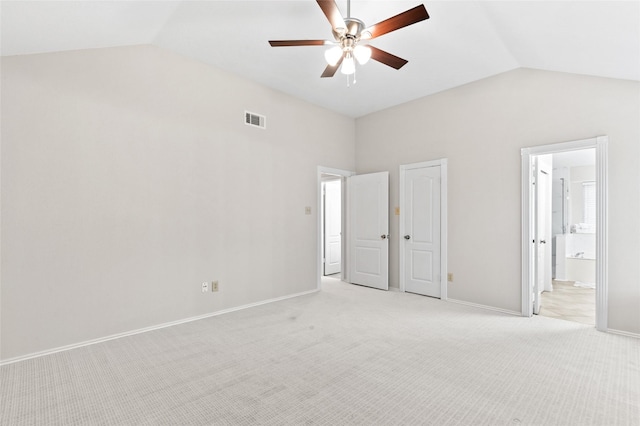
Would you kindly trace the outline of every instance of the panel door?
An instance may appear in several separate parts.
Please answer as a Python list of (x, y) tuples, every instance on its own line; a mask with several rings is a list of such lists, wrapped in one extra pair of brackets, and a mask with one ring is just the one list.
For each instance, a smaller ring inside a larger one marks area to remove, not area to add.
[(551, 155), (540, 155), (535, 158), (535, 188), (534, 192), (535, 212), (535, 259), (534, 304), (533, 310), (534, 314), (539, 314), (542, 304), (542, 291), (552, 291), (551, 264), (551, 209), (552, 169), (552, 162)]
[(358, 175), (348, 178), (348, 186), (350, 229), (350, 282), (380, 289), (388, 290), (388, 186), (389, 178), (388, 171), (370, 174)]
[(405, 291), (433, 297), (441, 297), (441, 250), (440, 219), (441, 170), (440, 166), (433, 166), (404, 170), (404, 204), (402, 208), (402, 216), (404, 235), (401, 236), (401, 244), (404, 244), (404, 265), (401, 265), (401, 271), (404, 275)]

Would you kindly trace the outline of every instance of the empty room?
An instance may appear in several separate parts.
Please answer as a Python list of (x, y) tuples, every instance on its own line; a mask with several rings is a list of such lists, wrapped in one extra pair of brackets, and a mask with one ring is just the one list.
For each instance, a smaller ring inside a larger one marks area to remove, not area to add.
[(361, 1), (357, 0), (223, 1), (24, 1), (0, 1), (0, 425), (501, 425), (640, 425), (640, 1)]

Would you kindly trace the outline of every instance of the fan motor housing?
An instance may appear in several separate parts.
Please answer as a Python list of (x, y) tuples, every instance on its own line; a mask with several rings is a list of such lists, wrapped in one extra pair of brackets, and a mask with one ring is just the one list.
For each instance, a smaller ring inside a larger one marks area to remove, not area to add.
[(345, 38), (359, 40), (362, 31), (365, 27), (364, 23), (358, 19), (354, 18), (346, 18), (344, 20), (346, 29), (337, 28), (339, 29), (332, 29), (333, 34), (335, 39), (340, 42)]

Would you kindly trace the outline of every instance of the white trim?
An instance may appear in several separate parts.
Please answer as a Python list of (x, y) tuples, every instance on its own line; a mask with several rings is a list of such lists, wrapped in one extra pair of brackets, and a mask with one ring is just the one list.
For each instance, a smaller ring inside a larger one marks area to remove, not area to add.
[(609, 328), (607, 331), (612, 334), (628, 337), (633, 338), (640, 339), (640, 335), (639, 333), (635, 333), (619, 330)]
[(441, 198), (440, 209), (440, 221), (441, 241), (440, 254), (441, 264), (440, 268), (441, 300), (447, 300), (448, 272), (448, 261), (447, 257), (448, 247), (448, 237), (447, 230), (448, 226), (447, 217), (448, 208), (447, 199), (447, 187), (448, 183), (447, 174), (447, 167), (448, 161), (446, 157), (441, 159), (403, 165), (400, 165), (399, 171), (400, 176), (399, 205), (400, 210), (398, 242), (399, 246), (399, 285), (400, 291), (405, 292), (405, 286), (403, 268), (405, 257), (405, 252), (402, 237), (405, 234), (403, 216), (405, 208), (404, 190), (405, 180), (405, 172), (408, 170), (429, 167), (440, 167)]
[(521, 210), (522, 214), (521, 229), (522, 252), (521, 263), (522, 267), (521, 286), (522, 295), (521, 302), (521, 316), (529, 317), (533, 314), (531, 292), (534, 276), (531, 245), (534, 235), (531, 210), (533, 206), (532, 175), (532, 156), (592, 148), (596, 149), (596, 204), (597, 208), (596, 229), (596, 328), (601, 331), (607, 331), (608, 305), (608, 210), (608, 136), (599, 136), (594, 138), (521, 149), (521, 196)]
[(346, 195), (347, 191), (346, 184), (346, 178), (355, 175), (355, 172), (321, 166), (317, 166), (317, 200), (316, 205), (317, 215), (317, 253), (316, 257), (317, 259), (316, 286), (319, 291), (321, 288), (321, 277), (323, 276), (322, 253), (322, 217), (321, 213), (322, 203), (322, 174), (328, 174), (341, 176), (342, 185), (341, 192), (342, 201), (341, 205), (342, 213), (341, 223), (342, 229), (342, 255), (341, 279), (345, 281), (349, 280), (348, 271), (348, 238), (346, 238), (348, 229), (346, 210)]
[(608, 331), (608, 183), (608, 136), (600, 136), (596, 138), (596, 328), (601, 331)]
[(0, 361), (0, 366), (2, 366), (53, 354), (117, 339), (161, 329), (190, 322), (196, 321), (233, 312), (288, 299), (319, 292), (315, 289), (298, 293), (265, 300), (222, 310), (206, 314), (152, 326), (126, 332), (120, 333), (69, 345), (12, 358)]
[(522, 187), (521, 192), (521, 241), (522, 245), (521, 256), (521, 316), (530, 317), (533, 315), (533, 307), (532, 292), (529, 287), (534, 280), (533, 273), (533, 262), (532, 247), (530, 242), (534, 233), (531, 221), (532, 217), (530, 207), (534, 205), (531, 199), (533, 195), (531, 189), (533, 176), (532, 173), (530, 149), (526, 148), (521, 150), (521, 183)]
[(447, 299), (448, 302), (450, 302), (467, 306), (498, 312), (511, 315), (517, 316), (521, 316), (521, 312), (504, 309), (486, 305), (478, 304), (470, 302), (454, 299)]
[(447, 233), (448, 225), (448, 158), (440, 159), (441, 173), (441, 245), (441, 300), (448, 300), (448, 231)]

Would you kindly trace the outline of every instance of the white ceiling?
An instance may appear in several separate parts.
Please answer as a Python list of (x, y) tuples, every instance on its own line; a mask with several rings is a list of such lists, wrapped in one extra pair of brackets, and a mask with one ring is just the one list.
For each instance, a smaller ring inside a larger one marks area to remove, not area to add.
[[(86, 1), (1, 1), (1, 52), (3, 56), (127, 45), (152, 44), (204, 62), (348, 116), (357, 117), (519, 67), (524, 67), (640, 81), (640, 1), (427, 1), (351, 1), (351, 15), (370, 25), (402, 12), (423, 2), (432, 18), (372, 40), (371, 44), (410, 61), (403, 69), (395, 70), (372, 60), (357, 71), (357, 84), (347, 87), (346, 78), (338, 72), (334, 78), (319, 78), (326, 65), (322, 46), (271, 48), (267, 39), (332, 39), (329, 23), (314, 0), (266, 1)], [(346, 0), (337, 0), (342, 13), (346, 17)]]

